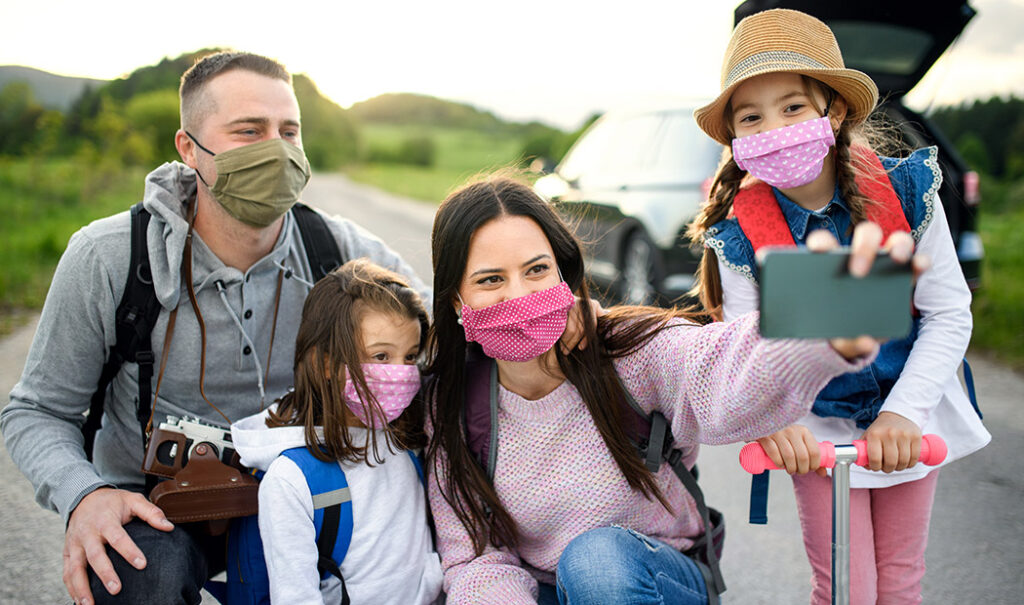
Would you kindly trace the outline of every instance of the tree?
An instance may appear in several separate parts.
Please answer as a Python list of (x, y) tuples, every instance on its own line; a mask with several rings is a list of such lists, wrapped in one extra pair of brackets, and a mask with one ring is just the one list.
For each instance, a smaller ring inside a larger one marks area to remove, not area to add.
[(307, 76), (299, 74), (293, 77), (293, 83), (300, 107), (302, 120), (303, 145), (307, 158), (313, 168), (324, 170), (335, 170), (344, 164), (356, 159), (358, 152), (358, 136), (354, 125), (345, 110), (322, 95), (311, 80)]
[(0, 154), (9, 155), (19, 155), (25, 153), (35, 138), (38, 124), (45, 112), (44, 107), (36, 100), (28, 83), (18, 81), (10, 83), (0, 91)]
[(172, 89), (162, 89), (140, 94), (129, 99), (125, 105), (124, 114), (130, 131), (144, 137), (152, 148), (157, 161), (170, 161), (180, 159), (174, 143), (174, 137), (180, 125), (178, 93)]

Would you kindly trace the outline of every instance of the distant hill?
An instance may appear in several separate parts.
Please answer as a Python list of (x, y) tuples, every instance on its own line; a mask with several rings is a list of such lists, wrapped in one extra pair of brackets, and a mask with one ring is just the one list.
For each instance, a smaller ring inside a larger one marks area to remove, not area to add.
[(46, 108), (64, 111), (68, 110), (72, 104), (81, 94), (85, 88), (98, 89), (109, 81), (97, 79), (63, 76), (30, 67), (11, 65), (2, 65), (0, 69), (0, 91), (11, 81), (23, 81), (28, 83), (31, 88), (36, 99)]
[(468, 104), (445, 100), (426, 95), (410, 93), (386, 93), (352, 105), (349, 111), (358, 122), (409, 125), (425, 125), (456, 128), (468, 128), (486, 130), (504, 130), (513, 125), (500, 119), (490, 112), (482, 110)]

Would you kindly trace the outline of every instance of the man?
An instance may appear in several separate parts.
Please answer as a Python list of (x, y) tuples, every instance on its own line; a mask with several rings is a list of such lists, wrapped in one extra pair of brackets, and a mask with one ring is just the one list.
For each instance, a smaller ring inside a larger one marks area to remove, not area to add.
[[(291, 208), (310, 175), (302, 147), (299, 109), (288, 72), (273, 60), (246, 53), (220, 53), (205, 57), (183, 75), (181, 87), (181, 128), (174, 139), (183, 163), (166, 163), (147, 176), (144, 203), (151, 216), (147, 236), (153, 286), (162, 308), (151, 336), (159, 374), (153, 377), (155, 425), (169, 415), (195, 417), (223, 426), (268, 405), (291, 385), (294, 343), (303, 303), (313, 277)], [(64, 584), (77, 604), (116, 601), (128, 603), (197, 603), (203, 582), (223, 565), (223, 538), (210, 538), (199, 528), (172, 524), (144, 496), (143, 441), (137, 416), (138, 365), (126, 362), (110, 385), (102, 427), (96, 438), (93, 464), (86, 459), (80, 426), (109, 349), (115, 342), (115, 311), (125, 288), (130, 252), (130, 217), (125, 212), (92, 223), (74, 234), (58, 266), (22, 376), (0, 416), (0, 428), (12, 458), (34, 485), (38, 503), (60, 513), (67, 523), (64, 556)], [(327, 219), (344, 259), (364, 257), (406, 275), (429, 303), (431, 293), (402, 260), (382, 242), (349, 221)]]

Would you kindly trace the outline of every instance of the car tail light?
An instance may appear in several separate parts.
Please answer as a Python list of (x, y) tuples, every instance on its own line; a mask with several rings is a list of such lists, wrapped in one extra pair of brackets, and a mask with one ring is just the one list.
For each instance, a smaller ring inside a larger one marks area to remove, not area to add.
[(964, 201), (967, 205), (972, 207), (977, 206), (980, 202), (981, 197), (980, 192), (980, 177), (976, 171), (966, 171), (963, 176), (963, 183)]

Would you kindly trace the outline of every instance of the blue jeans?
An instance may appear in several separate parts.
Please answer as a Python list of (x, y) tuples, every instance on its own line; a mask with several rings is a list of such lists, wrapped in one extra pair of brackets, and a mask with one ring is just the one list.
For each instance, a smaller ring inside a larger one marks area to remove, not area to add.
[(611, 604), (624, 605), (664, 604), (679, 605), (707, 605), (705, 582), (697, 564), (688, 557), (669, 545), (634, 531), (618, 527), (605, 527), (592, 530), (578, 536), (570, 542), (560, 557), (556, 573), (556, 587), (541, 586), (539, 604), (582, 605)]
[(213, 537), (204, 534), (203, 524), (177, 524), (171, 532), (156, 530), (143, 521), (134, 519), (123, 527), (131, 538), (146, 556), (147, 566), (142, 570), (137, 570), (125, 561), (122, 556), (108, 546), (107, 554), (122, 584), (122, 590), (116, 595), (111, 596), (89, 568), (90, 589), (97, 604), (114, 603), (158, 605), (197, 604), (201, 602), (201, 590), (207, 579), (224, 568), (225, 535)]

